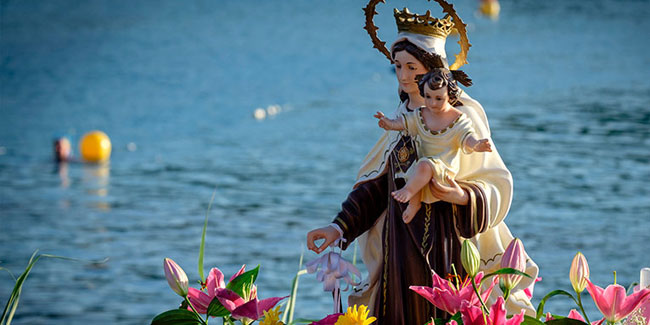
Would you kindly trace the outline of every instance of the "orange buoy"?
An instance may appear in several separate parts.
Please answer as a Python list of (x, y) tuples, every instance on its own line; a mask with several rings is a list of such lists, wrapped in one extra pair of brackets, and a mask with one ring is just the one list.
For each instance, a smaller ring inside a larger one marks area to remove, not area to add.
[(101, 162), (106, 161), (110, 158), (111, 150), (111, 143), (109, 138), (104, 132), (100, 131), (92, 131), (85, 134), (82, 138), (79, 145), (80, 147), (80, 152), (83, 159), (89, 162)]

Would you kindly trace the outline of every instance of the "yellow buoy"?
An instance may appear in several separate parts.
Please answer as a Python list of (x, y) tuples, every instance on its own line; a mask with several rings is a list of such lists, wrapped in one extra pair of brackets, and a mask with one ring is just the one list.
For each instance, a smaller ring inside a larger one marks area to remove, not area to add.
[(109, 138), (104, 132), (98, 131), (92, 131), (85, 134), (82, 138), (79, 145), (81, 154), (84, 160), (91, 162), (100, 162), (108, 160), (110, 158), (111, 150), (111, 143)]
[(482, 2), (479, 7), (479, 12), (485, 16), (486, 16), (494, 20), (498, 19), (500, 11), (500, 6), (499, 2), (495, 0), (496, 1), (482, 1)]

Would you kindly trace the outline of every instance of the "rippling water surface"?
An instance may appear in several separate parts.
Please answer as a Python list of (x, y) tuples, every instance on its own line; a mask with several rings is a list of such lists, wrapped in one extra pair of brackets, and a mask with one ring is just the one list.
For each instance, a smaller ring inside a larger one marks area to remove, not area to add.
[[(372, 48), (362, 27), (362, 3), (341, 0), (316, 3), (304, 1), (261, 2), (95, 1), (5, 1), (1, 2), (0, 211), (0, 265), (19, 275), (34, 250), (88, 260), (110, 258), (106, 264), (41, 259), (26, 282), (14, 324), (145, 324), (156, 314), (176, 306), (179, 300), (167, 286), (162, 269), (163, 257), (173, 257), (196, 281), (199, 238), (208, 202), (216, 189), (207, 236), (206, 267), (218, 266), (229, 276), (242, 264), (263, 266), (258, 280), (260, 296), (287, 295), (309, 229), (329, 223), (350, 189), (360, 161), (381, 133), (371, 115), (378, 109), (390, 112), (397, 104), (394, 75), (386, 60)], [(540, 266), (543, 279), (536, 288), (536, 301), (553, 288), (569, 289), (568, 270), (572, 256), (579, 250), (588, 257), (593, 281), (602, 285), (612, 282), (612, 271), (617, 270), (619, 283), (638, 281), (638, 269), (650, 265), (650, 192), (650, 94), (648, 40), (650, 5), (648, 1), (502, 1), (502, 17), (497, 23), (474, 15), (476, 1), (459, 1), (456, 6), (468, 24), (472, 46), (466, 71), (476, 83), (468, 92), (486, 107), (495, 143), (515, 179), (515, 196), (507, 221), (513, 233), (522, 238), (530, 255)], [(113, 153), (109, 167), (74, 163), (58, 166), (51, 162), (52, 138), (68, 134), (75, 144), (85, 132), (100, 128), (112, 137)], [(319, 317), (330, 311), (331, 300), (312, 276), (301, 277), (297, 317)], [(390, 6), (384, 6), (376, 20), (385, 41), (395, 38)], [(280, 113), (260, 122), (252, 118), (254, 108), (280, 105)], [(0, 302), (4, 304), (13, 285), (10, 275), (1, 273)], [(569, 304), (559, 298), (548, 306), (559, 314), (568, 312)], [(388, 5), (423, 10), (421, 2), (408, 1)], [(455, 40), (450, 40), (447, 51), (456, 53)]]

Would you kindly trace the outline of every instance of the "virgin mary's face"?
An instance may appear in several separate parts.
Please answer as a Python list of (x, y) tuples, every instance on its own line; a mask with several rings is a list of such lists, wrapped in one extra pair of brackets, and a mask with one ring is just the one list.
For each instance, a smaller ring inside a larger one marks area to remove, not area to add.
[(400, 51), (394, 53), (394, 59), (396, 75), (401, 89), (405, 92), (410, 94), (413, 93), (419, 93), (418, 85), (415, 79), (416, 76), (424, 74), (428, 72), (422, 63), (412, 55), (406, 51)]

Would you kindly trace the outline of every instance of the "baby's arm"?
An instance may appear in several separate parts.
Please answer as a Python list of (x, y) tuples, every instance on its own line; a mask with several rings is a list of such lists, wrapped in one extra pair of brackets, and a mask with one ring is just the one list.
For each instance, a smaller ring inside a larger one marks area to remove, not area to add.
[(373, 116), (379, 120), (378, 123), (379, 127), (380, 127), (386, 130), (391, 130), (400, 131), (405, 130), (403, 119), (402, 117), (398, 117), (397, 119), (392, 119), (385, 117), (385, 115), (380, 111), (379, 111)]
[(492, 150), (491, 145), (489, 139), (481, 139), (479, 140), (475, 138), (473, 134), (469, 134), (466, 138), (463, 144), (465, 147), (465, 151), (470, 152), (474, 151), (479, 152), (491, 152)]

